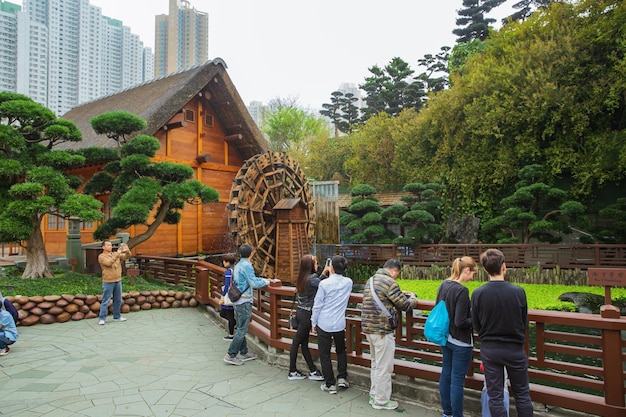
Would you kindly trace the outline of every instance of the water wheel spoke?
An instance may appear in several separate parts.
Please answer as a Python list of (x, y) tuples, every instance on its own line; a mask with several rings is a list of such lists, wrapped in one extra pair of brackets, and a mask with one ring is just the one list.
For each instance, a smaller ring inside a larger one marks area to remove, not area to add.
[[(306, 178), (298, 163), (284, 153), (271, 151), (252, 157), (245, 161), (233, 182), (229, 202), (229, 226), (231, 235), (236, 238), (235, 244), (250, 243), (255, 249), (251, 261), (257, 271), (262, 271), (263, 276), (274, 277), (278, 269), (276, 263), (279, 256), (278, 251), (291, 251), (307, 253), (313, 240), (315, 222), (313, 197)], [(276, 206), (285, 199), (298, 199), (305, 212), (299, 215), (308, 221), (293, 237), (291, 230), (279, 225), (278, 217), (280, 213), (285, 214), (285, 209), (291, 210), (289, 202), (276, 211)], [(279, 239), (289, 240), (280, 244), (283, 249), (279, 249)], [(281, 273), (285, 273), (285, 268), (281, 266)], [(284, 235), (286, 230), (290, 230), (289, 235)]]

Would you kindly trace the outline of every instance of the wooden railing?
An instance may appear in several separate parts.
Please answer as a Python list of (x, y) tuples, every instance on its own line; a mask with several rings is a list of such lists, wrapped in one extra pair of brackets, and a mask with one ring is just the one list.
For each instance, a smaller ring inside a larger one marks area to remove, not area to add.
[(533, 267), (571, 269), (585, 269), (593, 267), (626, 267), (626, 245), (582, 244), (471, 244), (446, 244), (406, 246), (392, 245), (358, 245), (342, 244), (340, 245), (316, 245), (318, 260), (334, 255), (340, 255), (363, 264), (374, 265), (382, 265), (387, 259), (398, 258), (402, 260), (404, 265), (429, 266), (435, 265), (449, 266), (455, 258), (462, 256), (470, 256), (477, 260), (483, 251), (490, 248), (498, 248), (505, 254), (507, 266), (529, 268)]
[[(531, 326), (527, 346), (529, 358), (532, 400), (540, 403), (607, 417), (620, 417), (625, 416), (626, 342), (621, 335), (626, 329), (626, 318), (604, 318), (598, 315), (535, 310), (529, 310), (529, 319)], [(441, 368), (441, 348), (429, 342), (423, 337), (424, 311), (431, 311), (434, 301), (420, 301), (416, 311), (403, 317), (403, 326), (396, 330), (396, 356), (394, 370), (396, 374), (434, 381), (438, 381)], [(294, 287), (276, 286), (254, 291), (255, 299), (249, 331), (269, 347), (289, 350), (294, 332), (285, 326), (295, 293)], [(191, 276), (195, 281), (195, 293), (199, 302), (217, 307), (222, 283), (223, 268), (202, 261), (149, 257), (141, 257), (140, 268), (151, 271), (155, 277), (167, 276), (170, 283), (192, 264)], [(347, 313), (346, 342), (349, 363), (369, 367), (369, 345), (361, 330), (360, 307), (363, 295), (352, 293)], [(466, 379), (466, 388), (479, 390), (483, 387), (483, 375), (479, 373), (480, 355), (478, 342), (474, 351), (474, 358)], [(310, 347), (316, 353), (315, 338), (312, 334)]]

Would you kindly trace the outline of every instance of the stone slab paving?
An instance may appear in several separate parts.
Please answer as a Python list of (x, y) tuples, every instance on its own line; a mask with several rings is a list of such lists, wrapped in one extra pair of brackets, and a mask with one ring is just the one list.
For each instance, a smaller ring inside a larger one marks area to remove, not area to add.
[(15, 417), (82, 417), (136, 416), (175, 417), (210, 416), (311, 417), (316, 416), (339, 417), (363, 417), (401, 414), (409, 416), (440, 417), (440, 412), (401, 400), (400, 409), (393, 411), (374, 410), (369, 406), (367, 391), (354, 386), (333, 396), (321, 391), (319, 381), (287, 381), (286, 370), (257, 360), (246, 362), (242, 367), (225, 364), (222, 359), (229, 343), (222, 340), (223, 329), (216, 325), (201, 308), (151, 310), (127, 314), (128, 322), (113, 323), (111, 315), (105, 326), (99, 326), (96, 319), (18, 328), (20, 336), (8, 355), (0, 358), (0, 414)]

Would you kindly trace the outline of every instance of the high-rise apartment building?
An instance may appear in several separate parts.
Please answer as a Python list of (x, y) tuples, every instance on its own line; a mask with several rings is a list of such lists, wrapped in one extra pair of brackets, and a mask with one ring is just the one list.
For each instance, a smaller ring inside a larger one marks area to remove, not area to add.
[(169, 0), (169, 15), (156, 15), (155, 20), (155, 59), (154, 63), (155, 77), (167, 74), (202, 63), (208, 60), (208, 13), (197, 11), (188, 0)]
[[(12, 91), (24, 94), (60, 115), (80, 104), (143, 82), (153, 78), (152, 66), (153, 58), (150, 48), (145, 48), (137, 35), (131, 33), (131, 29), (118, 20), (103, 16), (100, 8), (89, 4), (89, 0), (24, 0), (22, 7), (0, 0), (0, 37), (4, 37), (0, 45), (0, 87), (5, 91)], [(5, 45), (15, 45), (11, 48), (4, 48)], [(147, 59), (149, 64), (143, 62)]]

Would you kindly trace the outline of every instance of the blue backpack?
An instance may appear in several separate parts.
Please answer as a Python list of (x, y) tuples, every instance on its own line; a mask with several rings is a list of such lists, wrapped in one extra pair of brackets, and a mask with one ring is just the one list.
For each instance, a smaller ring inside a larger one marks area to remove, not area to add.
[(442, 346), (446, 345), (449, 332), (449, 326), (450, 322), (445, 302), (444, 300), (440, 300), (430, 313), (425, 323), (424, 332), (425, 337), (431, 342)]

